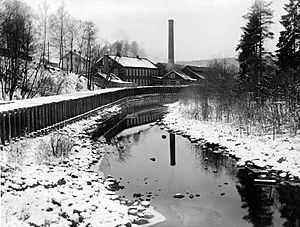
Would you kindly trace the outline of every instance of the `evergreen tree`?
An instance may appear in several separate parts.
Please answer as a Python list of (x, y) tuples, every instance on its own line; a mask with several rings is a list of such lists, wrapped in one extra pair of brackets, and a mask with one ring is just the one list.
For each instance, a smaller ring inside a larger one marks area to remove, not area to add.
[(243, 34), (242, 34), (240, 42), (238, 45), (236, 50), (239, 51), (238, 60), (240, 64), (240, 71), (239, 76), (240, 90), (246, 92), (251, 92), (255, 95), (260, 94), (261, 90), (261, 85), (266, 75), (266, 63), (265, 65), (266, 57), (271, 53), (266, 52), (264, 46), (264, 41), (269, 38), (273, 38), (273, 34), (270, 30), (270, 26), (273, 22), (272, 21), (273, 12), (269, 7), (271, 3), (269, 3), (263, 0), (256, 0), (250, 9), (248, 14), (244, 16), (247, 22), (245, 27), (242, 27)]
[(278, 60), (278, 64), (280, 68), (281, 72), (280, 72), (282, 79), (282, 89), (289, 95), (294, 96), (296, 91), (300, 89), (296, 88), (299, 87), (300, 79), (300, 0), (289, 0), (288, 4), (285, 4), (284, 8), (287, 13), (286, 15), (283, 15), (280, 22), (284, 27), (284, 31), (280, 32), (279, 42), (276, 46), (279, 48), (277, 52)]

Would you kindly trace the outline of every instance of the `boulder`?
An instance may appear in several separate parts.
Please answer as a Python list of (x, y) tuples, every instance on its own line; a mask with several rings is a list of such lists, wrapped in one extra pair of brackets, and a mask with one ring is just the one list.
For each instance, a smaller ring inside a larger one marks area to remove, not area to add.
[(137, 215), (138, 212), (136, 208), (131, 208), (128, 210), (128, 214), (131, 215)]
[(150, 206), (150, 202), (146, 201), (143, 201), (140, 203), (143, 207), (148, 208)]
[(184, 195), (180, 193), (176, 193), (173, 197), (176, 198), (180, 198), (178, 199), (183, 198), (186, 197)]
[(133, 222), (133, 224), (142, 225), (148, 224), (150, 222), (146, 219), (140, 218), (139, 219), (135, 219)]
[(138, 212), (142, 212), (146, 210), (147, 209), (143, 206), (138, 206), (137, 209)]

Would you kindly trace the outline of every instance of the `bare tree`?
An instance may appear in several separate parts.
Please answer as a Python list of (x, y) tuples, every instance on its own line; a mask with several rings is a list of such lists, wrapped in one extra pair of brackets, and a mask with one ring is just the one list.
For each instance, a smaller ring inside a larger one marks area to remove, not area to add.
[(146, 55), (144, 49), (141, 48), (137, 41), (134, 41), (130, 42), (127, 40), (119, 40), (117, 41), (116, 41), (111, 44), (110, 45), (110, 54), (124, 56), (129, 56), (134, 57), (138, 56), (143, 57)]
[(92, 89), (92, 78), (91, 71), (92, 63), (93, 59), (92, 50), (96, 43), (96, 34), (97, 30), (95, 25), (93, 22), (89, 21), (88, 20), (85, 24), (86, 30), (86, 37), (85, 35), (86, 47), (85, 51), (86, 59), (86, 74), (88, 81), (88, 89)]
[(51, 45), (56, 49), (58, 49), (59, 53), (59, 65), (62, 69), (64, 67), (63, 64), (64, 49), (66, 34), (67, 31), (66, 26), (67, 11), (66, 11), (64, 2), (63, 1), (60, 7), (59, 7), (55, 13), (50, 16), (50, 20), (49, 22), (51, 30), (50, 29), (51, 39)]
[[(28, 70), (28, 61), (32, 59), (30, 56), (35, 50), (33, 18), (30, 8), (24, 3), (17, 0), (12, 0), (10, 1), (5, 1), (3, 5), (4, 9), (1, 13), (1, 18), (7, 18), (2, 23), (0, 30), (0, 35), (1, 39), (0, 46), (1, 53), (0, 56), (1, 58), (0, 63), (1, 67), (0, 69), (2, 98), (5, 99), (7, 98), (11, 100), (13, 97), (15, 92), (18, 88), (22, 88), (22, 80), (27, 76)], [(3, 15), (3, 13), (8, 13), (9, 17)]]
[(75, 40), (78, 35), (79, 35), (80, 27), (80, 21), (70, 16), (68, 16), (66, 22), (66, 29), (67, 27), (66, 36), (67, 48), (69, 53), (70, 61), (70, 72), (72, 72), (76, 69), (73, 68), (74, 63), (73, 61), (74, 49), (76, 48), (76, 44)]
[(40, 36), (39, 39), (43, 42), (39, 45), (41, 45), (41, 60), (43, 64), (45, 64), (46, 54), (47, 45), (48, 37), (48, 32), (49, 12), (49, 6), (47, 2), (47, 0), (44, 0), (41, 5), (40, 7), (40, 11), (41, 13), (39, 16), (39, 22), (38, 26), (40, 31), (41, 31), (39, 35)]

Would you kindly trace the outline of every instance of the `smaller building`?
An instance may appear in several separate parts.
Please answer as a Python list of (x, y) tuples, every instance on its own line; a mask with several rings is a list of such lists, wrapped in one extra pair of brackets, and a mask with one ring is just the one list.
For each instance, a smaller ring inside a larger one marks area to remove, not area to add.
[(161, 84), (166, 85), (176, 85), (189, 84), (197, 81), (197, 80), (190, 77), (184, 73), (180, 71), (172, 70), (166, 74), (166, 75), (161, 78)]
[(93, 67), (94, 74), (98, 72), (108, 74), (112, 73), (123, 81), (132, 82), (139, 86), (143, 86), (152, 85), (152, 80), (151, 78), (159, 75), (158, 69), (155, 64), (146, 58), (141, 58), (138, 56), (135, 57), (121, 56), (106, 55), (98, 60)]
[(173, 64), (172, 69), (168, 71), (168, 64), (166, 63), (157, 63), (156, 65), (159, 71), (159, 77), (155, 78), (154, 81), (155, 84), (166, 84), (170, 85), (181, 84), (189, 84), (191, 83), (204, 84), (210, 81), (214, 78), (215, 78), (215, 73), (211, 68), (207, 67), (203, 67), (188, 65)]

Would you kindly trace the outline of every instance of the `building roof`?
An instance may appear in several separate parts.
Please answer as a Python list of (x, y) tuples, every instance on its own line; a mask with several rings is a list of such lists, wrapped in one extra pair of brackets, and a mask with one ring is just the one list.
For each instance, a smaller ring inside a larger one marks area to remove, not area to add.
[(161, 78), (162, 79), (163, 79), (173, 72), (179, 76), (183, 79), (185, 80), (196, 81), (196, 79), (191, 78), (191, 77), (184, 73), (180, 71), (172, 69), (172, 70), (167, 73), (166, 75)]
[[(110, 79), (111, 82), (122, 83), (131, 83), (129, 82), (123, 81), (118, 77), (114, 74), (112, 72), (110, 75), (111, 78)], [(103, 79), (107, 79), (107, 74), (102, 73), (98, 72), (97, 73), (95, 76), (98, 77), (102, 77)]]
[(142, 68), (157, 69), (157, 68), (154, 63), (153, 63), (149, 60), (146, 58), (131, 57), (121, 56), (122, 57), (110, 55), (109, 57), (117, 62), (124, 67), (129, 67)]
[[(177, 71), (181, 71), (185, 66), (186, 68), (186, 65), (176, 64), (175, 63), (172, 67), (172, 69), (176, 70)], [(159, 68), (167, 68), (168, 64), (169, 63), (165, 63), (159, 62), (155, 65)]]
[(216, 75), (216, 74), (211, 68), (207, 67), (203, 67), (187, 65), (181, 70), (190, 76), (195, 79), (200, 79), (204, 80), (209, 79), (213, 79)]

